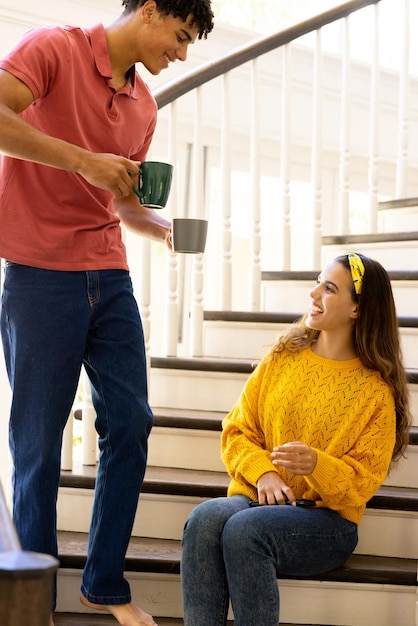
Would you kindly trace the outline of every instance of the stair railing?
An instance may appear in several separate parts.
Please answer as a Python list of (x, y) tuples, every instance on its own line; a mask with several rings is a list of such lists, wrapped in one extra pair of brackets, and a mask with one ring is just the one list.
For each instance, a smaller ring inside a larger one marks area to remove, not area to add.
[[(206, 266), (200, 257), (194, 258), (189, 269), (190, 294), (178, 279), (180, 263), (185, 262), (176, 255), (169, 255), (168, 304), (165, 308), (170, 313), (163, 319), (164, 333), (158, 328), (145, 338), (152, 351), (168, 356), (178, 355), (179, 300), (173, 295), (175, 288), (182, 291), (181, 297), (191, 300), (186, 310), (189, 336), (182, 339), (183, 349), (189, 356), (202, 356), (202, 324), (204, 308), (233, 309), (242, 298), (242, 294), (236, 297), (237, 290), (248, 285), (248, 299), (242, 308), (257, 312), (261, 306), (261, 269), (263, 254), (261, 232), (267, 229), (260, 211), (260, 162), (263, 157), (259, 143), (266, 140), (266, 132), (261, 138), (260, 127), (263, 95), (259, 90), (261, 57), (277, 50), (281, 67), (280, 126), (275, 138), (280, 146), (277, 176), (281, 182), (280, 200), (281, 212), (277, 210), (272, 226), (278, 225), (276, 269), (321, 269), (321, 238), (324, 233), (346, 234), (350, 232), (351, 152), (350, 138), (352, 133), (351, 88), (350, 15), (368, 7), (374, 11), (373, 27), (370, 36), (373, 41), (370, 74), (369, 152), (368, 161), (369, 196), (368, 227), (370, 232), (376, 231), (378, 222), (379, 174), (379, 81), (381, 69), (379, 65), (379, 0), (353, 0), (279, 33), (258, 39), (154, 89), (154, 94), (160, 109), (169, 108), (169, 122), (170, 145), (175, 143), (179, 128), (185, 123), (178, 112), (193, 91), (194, 102), (193, 107), (194, 130), (193, 147), (194, 162), (192, 186), (195, 199), (204, 191), (204, 163), (200, 160), (207, 133), (211, 130), (210, 123), (205, 124), (204, 106), (214, 89), (203, 96), (203, 88), (221, 84), (217, 94), (220, 99), (221, 116), (219, 137), (222, 216), (216, 230), (216, 246), (209, 246), (205, 255)], [(297, 241), (300, 224), (293, 227), (291, 214), (292, 200), (292, 159), (291, 44), (308, 33), (316, 33), (314, 56), (311, 155), (311, 201), (313, 216), (312, 233), (302, 245)], [(233, 226), (231, 216), (231, 146), (236, 138), (236, 130), (231, 122), (233, 98), (230, 94), (233, 69), (243, 72), (245, 67), (249, 71), (250, 95), (250, 154), (249, 177), (251, 183), (248, 201), (251, 225), (244, 280), (237, 280), (240, 270), (233, 261)], [(323, 176), (325, 147), (323, 127), (323, 77), (324, 65), (321, 41), (322, 28), (338, 21), (342, 23), (341, 84), (338, 199), (334, 217), (325, 211)], [(398, 37), (404, 41), (400, 73), (398, 154), (395, 158), (398, 178), (396, 193), (406, 195), (408, 166), (409, 109), (407, 96), (409, 87), (408, 58), (409, 0), (401, 4), (404, 12), (404, 33)], [(149, 303), (141, 293), (153, 279), (142, 274), (137, 291), (145, 320), (150, 310)], [(195, 200), (193, 206), (196, 217), (208, 217), (209, 210), (207, 197)], [(302, 268), (294, 267), (295, 257), (303, 245), (311, 249), (310, 258), (304, 260)], [(172, 216), (178, 215), (179, 201), (174, 197), (171, 209)], [(155, 341), (158, 334), (164, 337), (164, 343)]]

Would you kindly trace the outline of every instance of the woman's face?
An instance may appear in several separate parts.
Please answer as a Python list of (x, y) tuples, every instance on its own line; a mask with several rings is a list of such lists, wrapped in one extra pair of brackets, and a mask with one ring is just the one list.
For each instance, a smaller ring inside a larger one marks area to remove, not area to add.
[(306, 323), (309, 328), (322, 331), (331, 331), (340, 330), (353, 325), (354, 321), (358, 316), (358, 305), (352, 298), (353, 283), (350, 271), (337, 261), (333, 261), (325, 268), (318, 278), (317, 285), (310, 291), (311, 303), (308, 313)]

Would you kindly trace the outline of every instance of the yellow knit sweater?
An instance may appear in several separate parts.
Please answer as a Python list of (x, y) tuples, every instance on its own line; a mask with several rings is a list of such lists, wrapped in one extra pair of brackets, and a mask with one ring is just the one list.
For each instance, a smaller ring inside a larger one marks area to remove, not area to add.
[[(366, 503), (377, 490), (387, 475), (395, 442), (395, 408), (392, 392), (378, 372), (365, 368), (358, 359), (335, 361), (318, 356), (308, 347), (294, 354), (286, 350), (277, 354), (267, 354), (248, 380), (237, 402), (223, 422), (222, 445), (222, 457), (231, 479), (227, 495), (243, 494), (257, 500), (256, 483), (265, 472), (277, 471), (296, 496), (316, 500), (318, 505), (338, 511), (341, 516), (358, 524), (364, 511)], [(306, 476), (294, 475), (282, 468), (277, 468), (271, 463), (270, 454), (274, 446), (299, 440), (317, 450), (317, 463), (313, 472)]]

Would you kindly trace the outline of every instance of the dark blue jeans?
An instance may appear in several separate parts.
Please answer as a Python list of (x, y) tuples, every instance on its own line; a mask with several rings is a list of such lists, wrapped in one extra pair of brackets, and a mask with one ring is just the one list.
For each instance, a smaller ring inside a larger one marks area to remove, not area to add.
[(218, 498), (204, 502), (196, 507), (190, 515), (184, 529), (181, 570), (184, 616), (184, 626), (225, 626), (230, 598), (232, 603), (235, 626), (277, 626), (279, 619), (279, 595), (277, 579), (283, 576), (306, 576), (319, 574), (342, 565), (353, 551), (357, 543), (357, 526), (333, 511), (324, 508), (312, 509), (281, 505), (250, 508), (248, 497), (238, 495), (227, 498)]
[(117, 270), (74, 272), (52, 271), (11, 264), (6, 267), (1, 314), (1, 331), (12, 395), (9, 436), (13, 463), (13, 517), (23, 549), (57, 556), (56, 503), (59, 483), (62, 434), (74, 400), (83, 363), (91, 382), (100, 452), (86, 566), (83, 575), (82, 593), (92, 602), (102, 604), (124, 604), (131, 600), (129, 585), (124, 576), (124, 559), (131, 533), (146, 465), (147, 441), (152, 424), (152, 416), (147, 397), (146, 363), (142, 325), (128, 272)]

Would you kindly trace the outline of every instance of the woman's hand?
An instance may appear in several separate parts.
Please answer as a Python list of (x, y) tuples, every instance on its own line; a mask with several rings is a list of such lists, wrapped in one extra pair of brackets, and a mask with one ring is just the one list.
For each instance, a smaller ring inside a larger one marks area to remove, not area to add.
[(286, 485), (276, 471), (272, 471), (266, 473), (261, 476), (257, 483), (258, 500), (261, 505), (266, 505), (285, 504), (287, 500), (295, 504), (296, 499), (291, 488)]
[(273, 465), (286, 469), (287, 471), (296, 475), (307, 475), (311, 474), (315, 467), (317, 462), (317, 454), (315, 450), (309, 446), (300, 442), (290, 442), (283, 445), (275, 447), (271, 455)]

